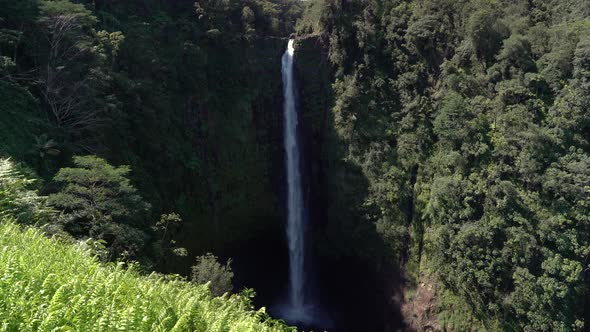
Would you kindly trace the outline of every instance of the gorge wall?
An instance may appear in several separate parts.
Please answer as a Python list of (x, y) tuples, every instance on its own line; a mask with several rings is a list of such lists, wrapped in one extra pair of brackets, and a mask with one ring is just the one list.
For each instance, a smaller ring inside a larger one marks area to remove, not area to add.
[[(299, 36), (296, 42), (295, 65), (300, 95), (301, 122), (306, 154), (306, 181), (312, 216), (315, 260), (320, 280), (318, 287), (327, 307), (332, 313), (336, 326), (335, 331), (395, 331), (404, 325), (399, 309), (401, 302), (401, 281), (398, 267), (387, 255), (384, 244), (373, 225), (367, 224), (361, 207), (368, 190), (368, 183), (362, 172), (345, 158), (347, 144), (340, 139), (335, 127), (334, 100), (332, 85), (334, 81), (334, 70), (328, 58), (328, 44), (320, 35)], [(342, 294), (347, 294), (345, 301), (341, 299)]]
[[(319, 0), (311, 2), (298, 27), (298, 35), (322, 37), (303, 37), (301, 51), (313, 57), (312, 45), (320, 43), (324, 49), (308, 67), (300, 69), (302, 80), (310, 80), (311, 91), (303, 91), (301, 95), (321, 97), (309, 103), (322, 103), (322, 96), (333, 95), (323, 132), (311, 126), (313, 142), (310, 155), (319, 155), (317, 171), (325, 217), (318, 232), (320, 257), (348, 256), (351, 262), (360, 258), (381, 272), (404, 269), (408, 315), (416, 329), (467, 330), (582, 330), (588, 315), (583, 309), (588, 299), (588, 250), (559, 245), (566, 232), (577, 248), (588, 248), (588, 194), (584, 189), (590, 178), (588, 163), (588, 48), (588, 4), (584, 1), (403, 1), (355, 1)], [(321, 63), (330, 63), (329, 95), (312, 83), (321, 81)], [(321, 114), (310, 105), (310, 119)], [(389, 284), (396, 284), (396, 277), (388, 277)]]

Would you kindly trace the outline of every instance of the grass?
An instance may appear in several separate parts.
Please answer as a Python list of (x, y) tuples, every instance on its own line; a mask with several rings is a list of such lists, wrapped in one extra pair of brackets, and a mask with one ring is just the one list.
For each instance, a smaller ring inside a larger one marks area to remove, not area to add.
[(0, 226), (0, 331), (217, 331), (255, 332), (272, 331), (292, 331), (292, 329), (269, 319), (263, 309), (256, 311), (252, 310), (249, 299), (242, 296), (211, 297), (207, 285), (196, 285), (178, 278), (152, 274), (148, 276), (142, 275), (134, 268), (125, 268), (120, 264), (101, 264), (83, 248), (45, 237), (39, 230), (32, 228), (23, 228), (9, 221), (1, 221)]

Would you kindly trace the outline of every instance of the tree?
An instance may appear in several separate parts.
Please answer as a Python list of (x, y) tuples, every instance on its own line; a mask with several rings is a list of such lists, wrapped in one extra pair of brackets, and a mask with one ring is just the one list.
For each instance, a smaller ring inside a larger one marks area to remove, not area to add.
[(23, 0), (19, 1), (7, 0), (0, 0), (0, 18), (2, 18), (2, 23), (14, 28), (19, 27), (26, 23), (32, 23), (32, 22), (38, 13), (38, 0)]
[[(65, 130), (70, 134), (80, 135), (85, 130), (99, 126), (103, 120), (100, 115), (108, 108), (108, 103), (102, 103), (102, 97), (100, 91), (104, 89), (109, 80), (106, 71), (107, 60), (113, 61), (123, 37), (120, 33), (103, 33), (97, 35), (93, 28), (97, 21), (95, 16), (81, 4), (75, 4), (67, 0), (41, 1), (39, 24), (45, 36), (48, 51), (45, 68), (41, 73), (41, 93), (57, 125)], [(110, 58), (104, 54), (110, 51)]]
[(57, 192), (49, 195), (49, 203), (61, 212), (60, 222), (65, 230), (77, 238), (91, 237), (97, 239), (105, 240), (110, 248), (112, 254), (116, 256), (124, 253), (133, 257), (142, 249), (145, 236), (144, 232), (149, 205), (143, 201), (127, 177), (131, 169), (126, 166), (114, 167), (110, 165), (103, 159), (93, 156), (77, 156), (73, 160), (76, 167), (70, 168), (62, 168), (53, 179), (63, 187)]
[(37, 0), (26, 0), (20, 1), (0, 0), (0, 77), (5, 78), (10, 76), (18, 63), (19, 47), (23, 38), (24, 31), (34, 23), (39, 11)]
[(187, 256), (187, 251), (185, 248), (176, 246), (176, 241), (173, 239), (172, 232), (174, 228), (178, 228), (182, 221), (180, 215), (173, 213), (161, 215), (160, 220), (152, 228), (161, 238), (155, 243), (156, 251), (155, 253), (156, 257), (156, 264), (160, 263), (166, 254), (170, 254), (182, 257)]
[(250, 33), (255, 32), (255, 28), (254, 24), (256, 19), (255, 14), (250, 7), (246, 6), (245, 6), (242, 11), (242, 22), (244, 30), (246, 33)]
[(590, 114), (587, 109), (590, 109), (590, 39), (583, 39), (578, 44), (575, 50), (573, 61), (573, 70), (574, 76), (561, 91), (549, 113), (549, 120), (554, 129), (568, 145), (581, 146), (588, 146), (590, 143)]
[(448, 42), (448, 37), (444, 33), (444, 29), (442, 28), (442, 24), (437, 16), (431, 15), (427, 15), (422, 17), (410, 25), (407, 30), (408, 40), (417, 47), (418, 51), (430, 60), (429, 62), (437, 63), (443, 56), (444, 47)]
[(446, 97), (433, 123), (434, 127), (434, 131), (440, 139), (447, 141), (456, 146), (468, 138), (468, 129), (465, 128), (469, 120), (470, 114), (468, 114), (467, 105), (465, 105), (465, 100), (459, 95), (455, 93), (449, 93)]
[(514, 70), (518, 70), (522, 72), (526, 72), (535, 69), (535, 63), (532, 58), (531, 44), (525, 36), (519, 35), (513, 35), (504, 41), (503, 47), (497, 57), (497, 59), (504, 68), (504, 74), (509, 78), (514, 76)]
[(497, 11), (489, 9), (483, 9), (473, 13), (468, 21), (467, 28), (467, 34), (476, 51), (477, 55), (481, 60), (488, 61), (492, 60), (495, 54), (497, 53), (501, 46), (502, 40), (506, 34), (506, 29), (498, 20), (499, 13)]

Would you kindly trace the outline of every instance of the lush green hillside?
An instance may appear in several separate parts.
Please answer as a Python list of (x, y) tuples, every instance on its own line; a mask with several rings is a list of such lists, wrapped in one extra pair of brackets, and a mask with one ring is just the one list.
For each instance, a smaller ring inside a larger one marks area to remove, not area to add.
[(317, 230), (321, 252), (331, 256), (361, 257), (382, 271), (386, 279), (388, 268), (401, 270), (406, 279), (406, 319), (418, 329), (560, 331), (580, 330), (589, 323), (590, 275), (590, 135), (590, 6), (588, 1), (483, 0), (372, 0), (360, 1), (312, 0), (298, 26), (301, 85), (305, 117), (311, 121), (312, 152), (315, 160), (317, 197), (325, 212), (324, 226)]
[[(223, 290), (233, 290), (229, 258), (240, 254), (239, 249), (254, 238), (280, 234), (281, 150), (280, 140), (281, 112), (280, 57), (301, 10), (300, 1), (266, 0), (239, 1), (147, 0), (112, 1), (106, 0), (0, 0), (0, 216), (14, 217), (17, 223), (42, 226), (46, 233), (105, 246), (99, 259), (103, 261), (139, 262), (142, 270), (189, 274), (196, 269), (198, 281), (216, 279), (215, 272), (226, 273)], [(241, 274), (236, 289), (251, 285)], [(18, 298), (0, 297), (0, 306), (9, 304)], [(186, 286), (187, 296), (201, 296)], [(33, 324), (34, 319), (23, 317), (23, 321)], [(201, 261), (205, 267), (193, 269)]]
[[(159, 1), (155, 0), (109, 1), (30, 0), (17, 2), (0, 0), (0, 139), (0, 156), (24, 161), (47, 181), (62, 167), (71, 165), (72, 155), (97, 155), (116, 165), (129, 165), (133, 170), (129, 176), (151, 206), (150, 215), (140, 228), (147, 233), (162, 213), (178, 212), (184, 221), (177, 238), (194, 256), (208, 251), (227, 251), (261, 232), (278, 232), (280, 213), (280, 143), (281, 112), (280, 59), (288, 37), (301, 10), (299, 1), (254, 0), (250, 1)], [(187, 271), (190, 263), (185, 261), (180, 269), (176, 264), (164, 264), (167, 270)], [(49, 180), (47, 191), (54, 190)]]
[(153, 274), (148, 276), (142, 275), (133, 267), (125, 268), (120, 264), (103, 265), (91, 256), (89, 250), (44, 237), (41, 232), (32, 228), (24, 229), (8, 220), (0, 222), (0, 316), (0, 331), (218, 331), (253, 332), (290, 330), (278, 324), (260, 321), (268, 317), (263, 310), (253, 311), (246, 295), (216, 298), (211, 296), (207, 286), (193, 284), (176, 277)]

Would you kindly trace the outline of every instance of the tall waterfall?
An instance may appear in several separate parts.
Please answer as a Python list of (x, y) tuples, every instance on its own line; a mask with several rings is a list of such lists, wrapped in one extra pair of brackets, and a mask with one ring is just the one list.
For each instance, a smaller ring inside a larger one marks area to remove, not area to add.
[(305, 221), (303, 192), (300, 165), (300, 149), (297, 137), (298, 116), (296, 106), (296, 94), (293, 73), (294, 51), (293, 40), (289, 40), (287, 49), (282, 58), (282, 77), (284, 89), (284, 146), (286, 153), (287, 191), (287, 232), (290, 266), (289, 302), (286, 309), (286, 318), (298, 321), (306, 321), (309, 317), (306, 309), (305, 292), (306, 281), (305, 268)]

